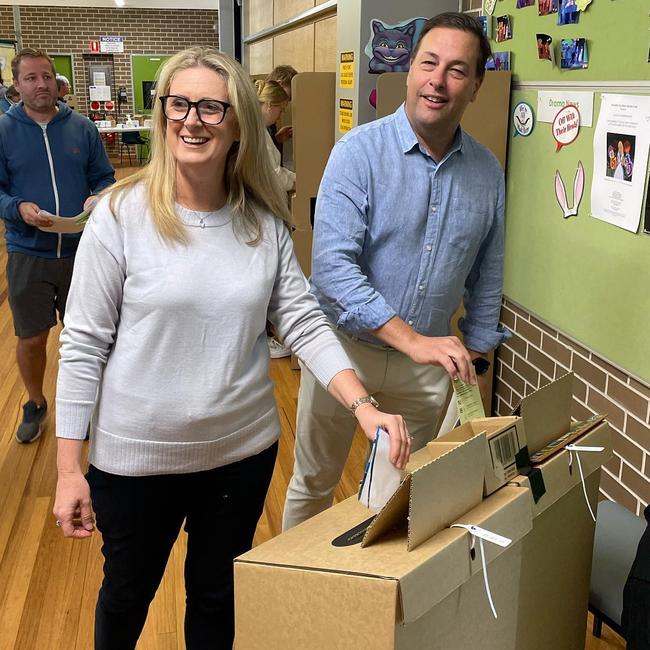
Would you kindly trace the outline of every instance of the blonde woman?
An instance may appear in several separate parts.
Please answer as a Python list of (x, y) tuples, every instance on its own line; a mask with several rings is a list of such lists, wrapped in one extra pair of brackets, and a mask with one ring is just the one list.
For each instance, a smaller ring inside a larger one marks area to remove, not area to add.
[[(337, 399), (354, 409), (360, 425), (370, 439), (379, 425), (390, 431), (392, 461), (401, 468), (408, 458), (410, 442), (402, 418), (379, 412), (369, 399), (310, 293), (294, 256), (287, 226), (286, 199), (264, 150), (265, 137), (258, 100), (248, 77), (236, 61), (212, 49), (196, 47), (174, 55), (161, 69), (153, 118), (151, 163), (116, 186), (97, 203), (78, 250), (62, 338), (57, 394), (58, 478), (54, 515), (66, 537), (89, 538), (94, 528), (93, 507), (103, 539), (104, 577), (96, 608), (95, 649), (134, 649), (181, 525), (187, 530), (185, 638), (188, 650), (231, 648), (234, 634), (232, 558), (250, 548), (273, 469), (280, 429), (270, 376), (264, 324), (268, 317), (294, 351)], [(81, 467), (82, 442), (93, 410), (96, 416), (90, 443), (90, 468), (85, 477)]]
[(261, 108), (262, 116), (266, 130), (265, 144), (272, 162), (273, 167), (283, 189), (288, 192), (295, 188), (295, 173), (281, 165), (281, 154), (274, 143), (268, 128), (277, 123), (286, 108), (289, 101), (289, 97), (279, 82), (257, 80), (255, 84)]

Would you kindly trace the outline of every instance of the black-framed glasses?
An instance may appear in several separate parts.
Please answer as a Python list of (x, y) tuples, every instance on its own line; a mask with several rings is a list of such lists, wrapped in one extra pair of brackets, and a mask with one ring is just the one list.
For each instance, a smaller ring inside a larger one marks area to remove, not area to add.
[(184, 97), (172, 95), (168, 95), (159, 97), (161, 103), (164, 116), (169, 120), (176, 121), (182, 121), (186, 119), (192, 107), (196, 109), (198, 119), (204, 124), (213, 126), (218, 125), (224, 120), (227, 110), (232, 104), (214, 99), (204, 99), (197, 101), (190, 101)]

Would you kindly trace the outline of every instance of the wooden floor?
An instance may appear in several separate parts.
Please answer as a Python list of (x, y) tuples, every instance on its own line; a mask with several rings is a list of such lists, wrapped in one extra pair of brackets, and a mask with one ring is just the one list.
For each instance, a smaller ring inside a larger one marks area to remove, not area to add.
[[(100, 535), (96, 534), (88, 541), (65, 540), (56, 527), (51, 513), (56, 480), (54, 421), (54, 394), (59, 329), (53, 330), (49, 342), (45, 393), (52, 408), (45, 432), (39, 441), (27, 446), (16, 443), (14, 436), (26, 395), (16, 367), (14, 355), (15, 343), (6, 290), (6, 255), (3, 245), (0, 256), (0, 650), (91, 650), (95, 599), (101, 580)], [(292, 370), (288, 359), (273, 360), (271, 371), (279, 408), (282, 430), (278, 459), (262, 517), (258, 526), (255, 543), (260, 543), (279, 533), (286, 486), (292, 471), (295, 415), (299, 372)], [(153, 603), (138, 650), (180, 650), (184, 648), (183, 631), (184, 596), (183, 579), (183, 561), (185, 550), (185, 534), (181, 533), (172, 553), (163, 582)], [(357, 434), (343, 478), (336, 492), (337, 501), (356, 492), (365, 454), (364, 438)], [(587, 634), (586, 650), (624, 649), (625, 642), (604, 627), (603, 637), (600, 641)]]

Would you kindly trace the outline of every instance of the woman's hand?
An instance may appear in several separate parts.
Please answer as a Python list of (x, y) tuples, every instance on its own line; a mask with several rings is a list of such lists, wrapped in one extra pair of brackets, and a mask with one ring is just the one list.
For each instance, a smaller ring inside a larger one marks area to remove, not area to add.
[(90, 537), (95, 528), (90, 495), (90, 489), (87, 481), (81, 471), (74, 472), (59, 472), (53, 513), (65, 537), (71, 537), (80, 539)]
[(389, 459), (394, 466), (399, 469), (404, 469), (410, 456), (411, 438), (408, 433), (407, 428), (402, 416), (383, 413), (369, 403), (356, 407), (355, 415), (367, 438), (372, 442), (375, 438), (377, 427), (383, 428), (389, 435), (390, 443), (390, 452)]

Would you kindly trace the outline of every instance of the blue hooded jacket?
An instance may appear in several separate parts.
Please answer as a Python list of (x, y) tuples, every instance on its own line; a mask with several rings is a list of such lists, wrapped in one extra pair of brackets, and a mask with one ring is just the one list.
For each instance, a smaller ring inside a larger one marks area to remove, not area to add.
[(81, 235), (48, 233), (24, 222), (18, 211), (19, 203), (34, 202), (40, 209), (65, 217), (73, 217), (82, 212), (84, 202), (89, 195), (97, 193), (115, 182), (114, 172), (96, 127), (91, 121), (75, 112), (66, 105), (58, 103), (59, 111), (47, 125), (45, 130), (25, 113), (24, 107), (22, 103), (13, 106), (0, 120), (0, 214), (5, 222), (5, 234), (8, 252), (18, 252), (45, 258), (68, 257), (74, 255)]

